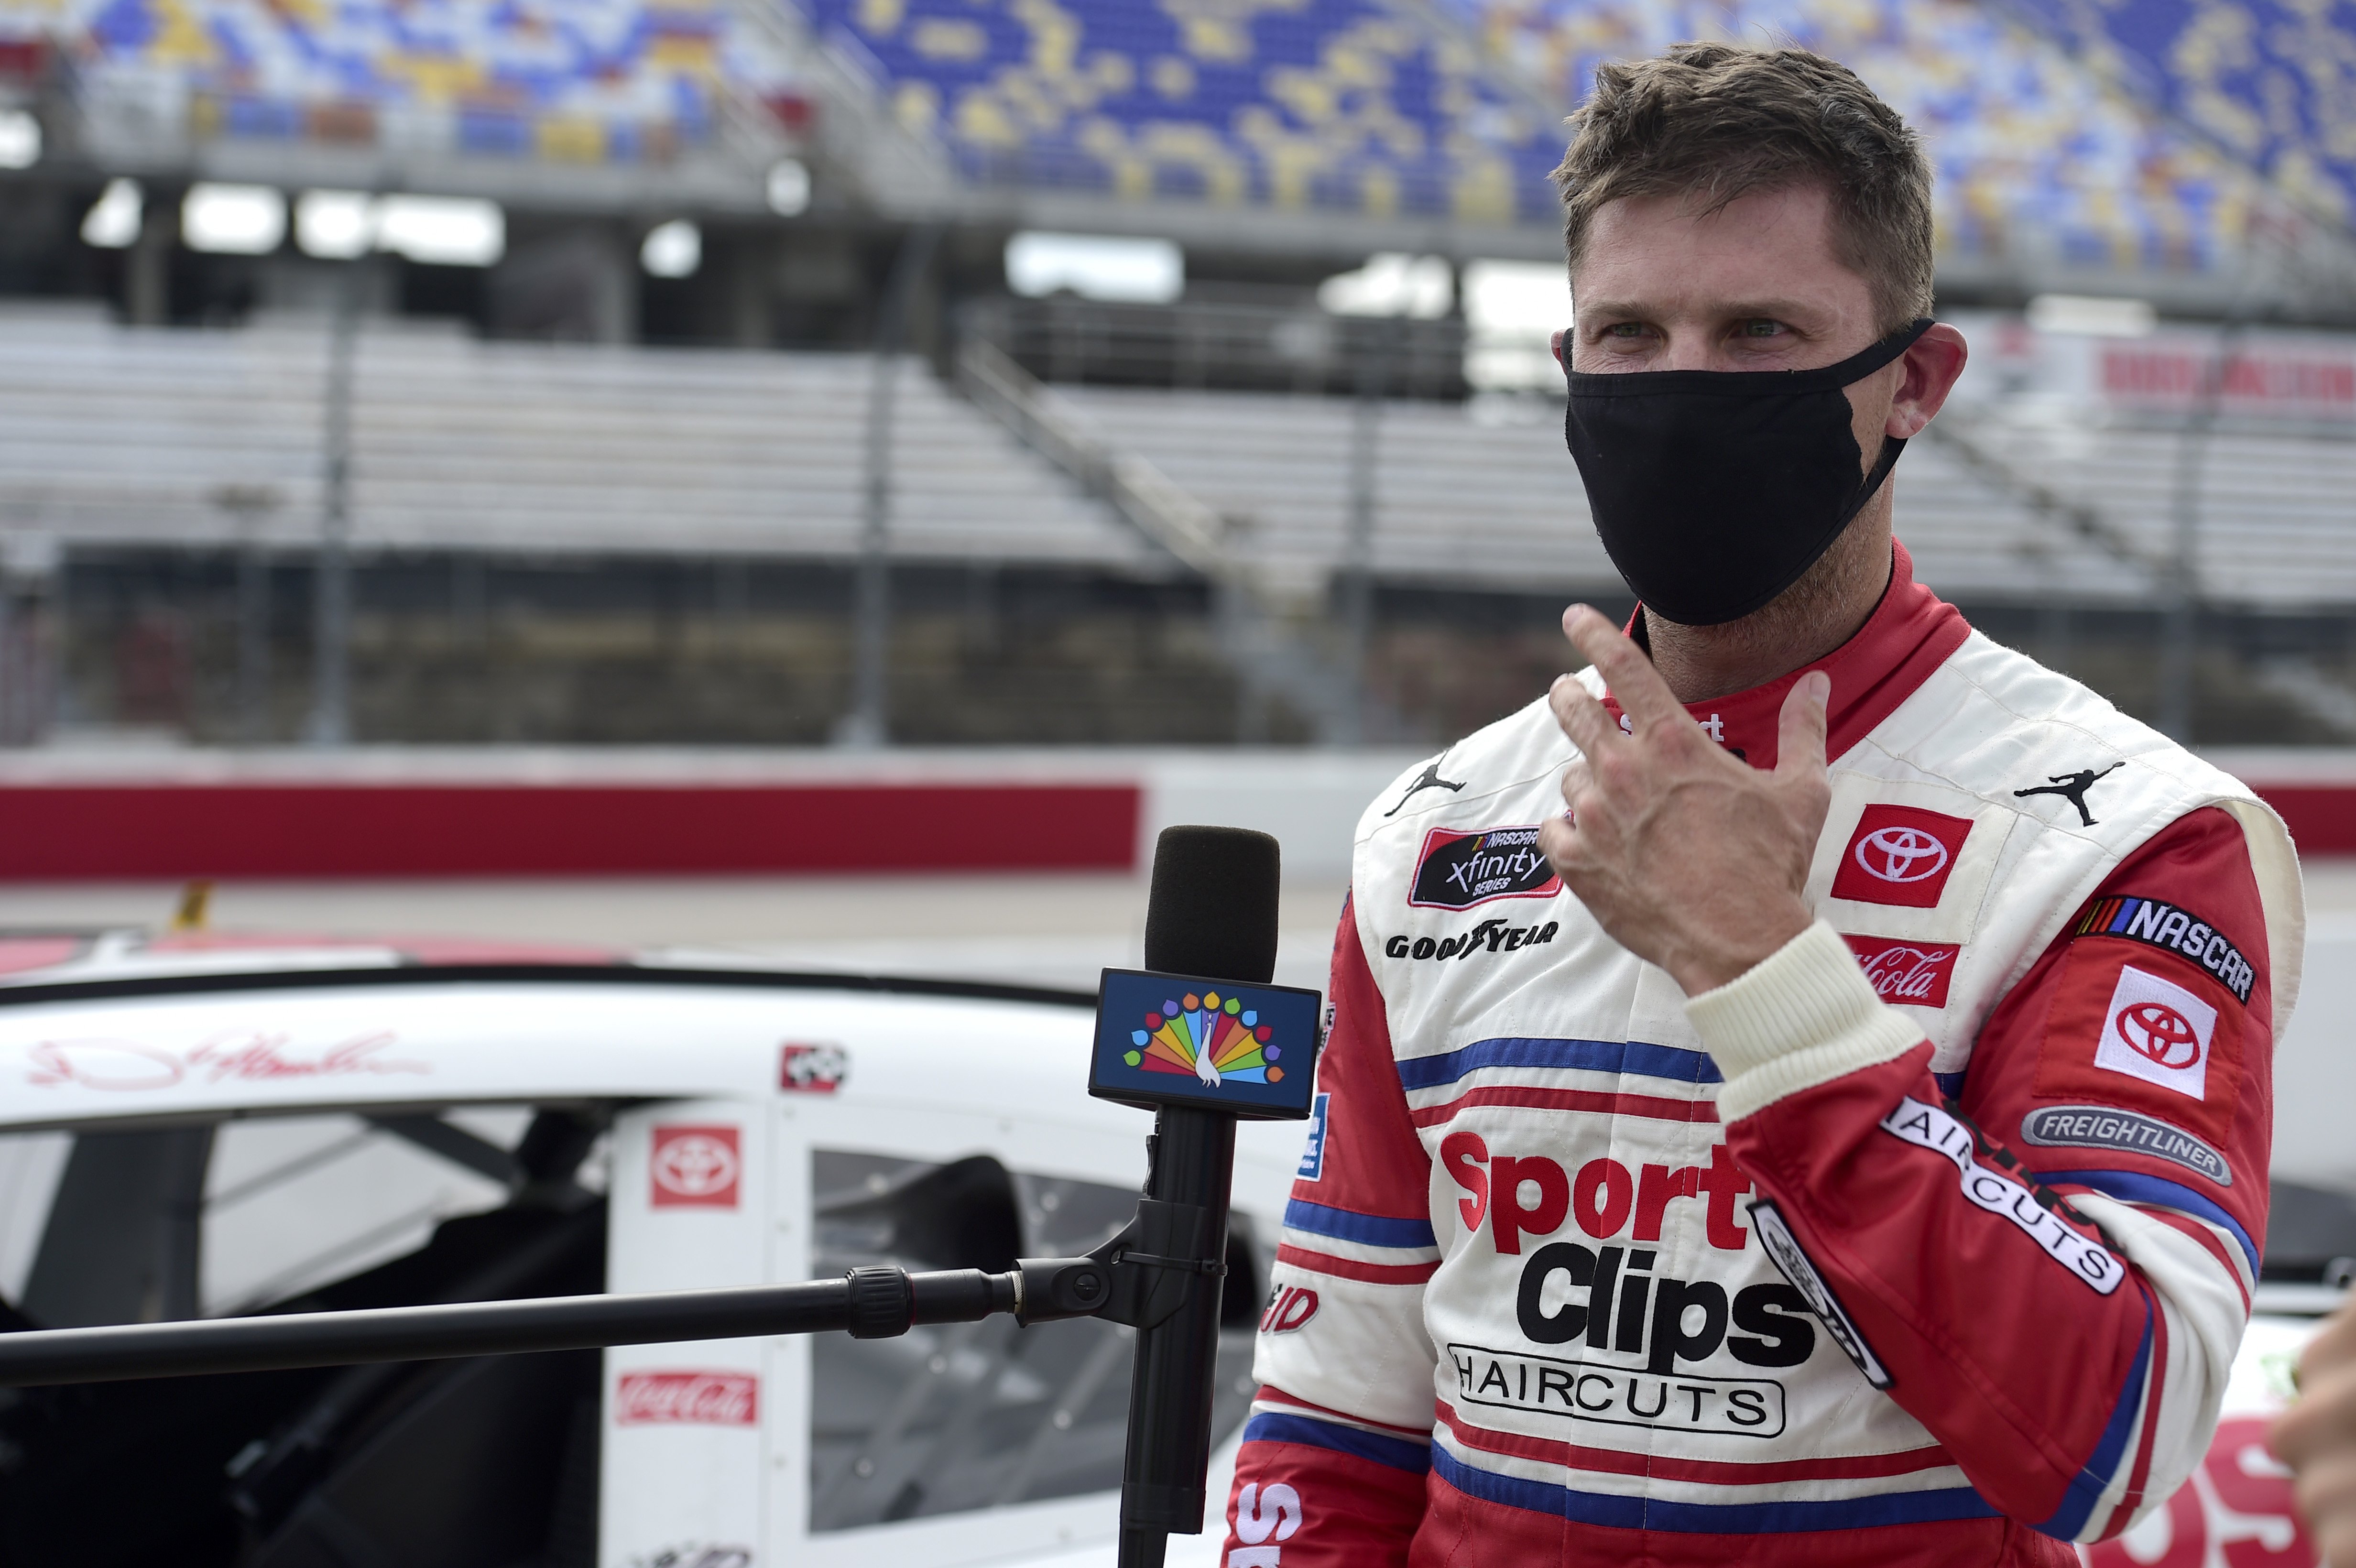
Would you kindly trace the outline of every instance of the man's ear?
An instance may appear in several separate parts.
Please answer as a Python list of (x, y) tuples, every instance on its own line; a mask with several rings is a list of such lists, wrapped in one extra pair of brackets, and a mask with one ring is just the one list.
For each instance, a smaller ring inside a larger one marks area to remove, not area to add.
[(1557, 328), (1550, 335), (1550, 349), (1553, 357), (1558, 365), (1567, 372), (1569, 368), (1565, 357), (1565, 340), (1567, 334), (1567, 329)]
[(1901, 376), (1885, 427), (1886, 434), (1901, 439), (1911, 438), (1926, 426), (1942, 407), (1964, 370), (1969, 351), (1961, 332), (1949, 325), (1940, 324), (1933, 325), (1901, 358)]

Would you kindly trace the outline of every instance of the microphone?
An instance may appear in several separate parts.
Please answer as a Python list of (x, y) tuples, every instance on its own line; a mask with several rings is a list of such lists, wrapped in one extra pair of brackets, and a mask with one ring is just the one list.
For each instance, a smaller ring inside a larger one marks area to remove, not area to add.
[[(1235, 1108), (1178, 1104), (1158, 1095), (1156, 1129), (1150, 1141), (1146, 1200), (1173, 1206), (1168, 1253), (1192, 1266), (1185, 1300), (1171, 1317), (1138, 1333), (1133, 1360), (1121, 1505), (1118, 1568), (1162, 1568), (1168, 1532), (1199, 1533), (1204, 1517), (1237, 1115), (1253, 1113), (1233, 1097), (1261, 1086), (1237, 1077), (1213, 1103)], [(1144, 965), (1155, 974), (1266, 987), (1273, 974), (1278, 939), (1280, 847), (1271, 835), (1226, 827), (1173, 827), (1160, 834), (1152, 869), (1145, 935)], [(1294, 1068), (1294, 1086), (1306, 1094), (1314, 1043)], [(1293, 1100), (1280, 1063), (1261, 1069), (1275, 1078), (1270, 1093)], [(1289, 1113), (1274, 1102), (1261, 1115)]]

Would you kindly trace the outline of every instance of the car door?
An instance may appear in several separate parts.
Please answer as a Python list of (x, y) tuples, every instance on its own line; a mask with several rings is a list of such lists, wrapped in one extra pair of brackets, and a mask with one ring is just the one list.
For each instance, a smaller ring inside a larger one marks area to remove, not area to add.
[[(958, 1563), (1016, 1562), (1113, 1538), (1133, 1331), (1093, 1319), (1023, 1328), (1001, 1317), (980, 1323), (919, 1328), (898, 1339), (862, 1341), (829, 1335), (673, 1347), (618, 1347), (607, 1354), (603, 1563), (739, 1568), (759, 1563), (949, 1568)], [(784, 1092), (761, 1123), (734, 1102), (697, 1102), (632, 1110), (616, 1121), (613, 1255), (615, 1289), (798, 1280), (877, 1262), (914, 1269), (1010, 1267), (1016, 1256), (1085, 1253), (1128, 1222), (1143, 1177), (1144, 1117), (1092, 1115), (1080, 1123), (971, 1104), (882, 1104)], [(1221, 1438), (1240, 1424), (1249, 1392), (1250, 1329), (1258, 1316), (1272, 1218), (1242, 1210), (1233, 1228), (1216, 1407)], [(666, 1189), (680, 1181), (675, 1167), (700, 1173), (733, 1168), (737, 1186), (698, 1173), (693, 1201)], [(679, 1139), (715, 1140), (681, 1160)]]

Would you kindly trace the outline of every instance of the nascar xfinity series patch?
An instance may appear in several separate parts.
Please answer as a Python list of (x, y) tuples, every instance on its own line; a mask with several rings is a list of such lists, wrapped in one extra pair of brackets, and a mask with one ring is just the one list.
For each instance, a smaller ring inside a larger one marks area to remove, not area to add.
[(1436, 828), (1427, 833), (1407, 901), (1412, 907), (1462, 910), (1499, 898), (1520, 897), (1551, 898), (1561, 891), (1560, 881), (1537, 847), (1539, 828), (1536, 824), (1467, 831)]

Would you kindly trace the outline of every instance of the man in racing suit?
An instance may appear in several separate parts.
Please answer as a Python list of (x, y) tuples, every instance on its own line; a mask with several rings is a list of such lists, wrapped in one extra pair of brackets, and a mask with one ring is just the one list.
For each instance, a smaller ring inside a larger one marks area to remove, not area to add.
[[(1565, 618), (1588, 670), (1402, 776), (1363, 816), (1333, 961), (1316, 1117), (1286, 1220), (1228, 1515), (1227, 1568), (1559, 1563), (2058, 1563), (2162, 1501), (2203, 1455), (2246, 1316), (2265, 1221), (2272, 1043), (2295, 1001), (2304, 918), (2295, 859), (2280, 822), (2244, 787), (2074, 683), (1988, 640), (1914, 578), (1869, 451), (1926, 424), (1963, 365), (1962, 339), (1927, 323), (1842, 394), (1857, 424), (1848, 473), (1876, 492), (1765, 599), (1701, 549), (1646, 560), (1620, 502), (1676, 515), (1679, 475), (1620, 475), (1580, 451), (1580, 399), (1621, 369), (1674, 374), (1628, 384), (1660, 395), (1812, 382), (1690, 373), (1843, 366), (1923, 302), (1877, 303), (1871, 249), (1844, 240), (1841, 188), (1798, 175), (1704, 202), (1657, 180), (1573, 220), (1572, 435), (1599, 530), (1644, 603), (1624, 635), (1583, 607)], [(1565, 171), (1647, 112), (1651, 135), (1698, 101), (1728, 123), (1763, 72), (1809, 105), (1871, 98), (1840, 69), (1806, 55), (1683, 45), (1665, 60), (1604, 69)], [(1727, 424), (1724, 468), (1774, 475)], [(1612, 406), (1638, 447), (1658, 412)], [(1772, 112), (1743, 122), (1761, 145), (1782, 134)]]

